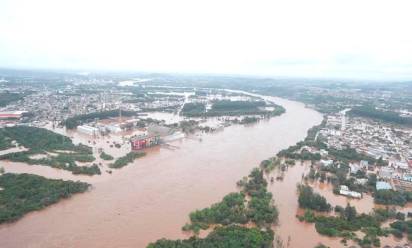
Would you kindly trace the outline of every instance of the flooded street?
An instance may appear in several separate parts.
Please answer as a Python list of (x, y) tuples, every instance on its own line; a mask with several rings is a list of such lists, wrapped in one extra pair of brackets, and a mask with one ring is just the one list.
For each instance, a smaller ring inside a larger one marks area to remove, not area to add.
[[(204, 208), (221, 199), (225, 194), (236, 190), (236, 182), (246, 175), (264, 159), (274, 155), (280, 150), (294, 144), (304, 138), (308, 129), (321, 122), (322, 116), (315, 111), (305, 108), (303, 104), (276, 98), (272, 98), (279, 104), (285, 107), (287, 113), (250, 126), (234, 125), (214, 134), (205, 134), (198, 138), (189, 138), (172, 143), (179, 149), (172, 150), (160, 147), (150, 150), (146, 156), (110, 175), (106, 174), (84, 180), (91, 182), (93, 186), (89, 192), (77, 195), (68, 200), (64, 200), (41, 211), (31, 213), (15, 223), (0, 226), (0, 247), (138, 247), (144, 247), (150, 242), (163, 237), (172, 239), (188, 237), (180, 230), (187, 220), (189, 213), (197, 208)], [(288, 237), (292, 235), (292, 247), (307, 247), (307, 235), (312, 235), (313, 242), (324, 240), (316, 234), (313, 225), (296, 224), (297, 201), (295, 196), (296, 180), (300, 181), (302, 170), (300, 165), (290, 169), (282, 184), (274, 183), (270, 187), (280, 211), (280, 225), (277, 229), (286, 245)], [(88, 177), (78, 177), (65, 172), (60, 173), (51, 168), (33, 167), (40, 174), (52, 177), (82, 180)], [(31, 168), (21, 164), (15, 171), (22, 172), (31, 172)], [(8, 166), (5, 170), (10, 171), (12, 166)]]

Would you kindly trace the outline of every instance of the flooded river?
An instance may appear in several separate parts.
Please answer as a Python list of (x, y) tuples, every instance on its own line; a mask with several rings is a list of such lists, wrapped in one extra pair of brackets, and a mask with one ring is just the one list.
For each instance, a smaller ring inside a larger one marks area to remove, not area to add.
[[(197, 208), (202, 208), (220, 200), (226, 194), (236, 190), (236, 182), (248, 173), (264, 159), (274, 155), (280, 150), (296, 143), (304, 138), (308, 129), (321, 122), (322, 116), (314, 110), (305, 108), (303, 104), (278, 98), (268, 98), (285, 107), (286, 113), (251, 126), (234, 125), (214, 134), (205, 134), (198, 138), (189, 138), (173, 143), (178, 148), (173, 150), (160, 147), (150, 150), (146, 156), (114, 173), (91, 178), (74, 176), (67, 172), (57, 173), (55, 169), (40, 167), (16, 166), (16, 172), (29, 172), (51, 177), (85, 180), (94, 184), (89, 192), (77, 195), (68, 200), (64, 200), (41, 211), (29, 213), (17, 222), (0, 226), (0, 247), (14, 248), (31, 247), (41, 248), (60, 247), (144, 247), (150, 242), (163, 237), (172, 239), (188, 237), (180, 230), (187, 220), (189, 213)], [(290, 247), (312, 247), (319, 241), (329, 244), (338, 244), (334, 241), (317, 235), (312, 225), (306, 225), (297, 222), (295, 216), (297, 212), (296, 183), (300, 181), (304, 166), (295, 166), (289, 170), (283, 182), (274, 182), (270, 187), (280, 211), (280, 225), (276, 229), (286, 245), (290, 236)], [(5, 169), (11, 171), (12, 164)]]

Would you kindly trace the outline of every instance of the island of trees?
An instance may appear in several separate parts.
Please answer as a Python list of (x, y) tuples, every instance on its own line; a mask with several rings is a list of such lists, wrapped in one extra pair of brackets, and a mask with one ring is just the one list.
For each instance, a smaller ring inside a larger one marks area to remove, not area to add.
[(265, 101), (239, 101), (222, 100), (213, 102), (211, 109), (207, 110), (204, 103), (186, 103), (183, 107), (181, 113), (182, 115), (190, 117), (204, 117), (227, 116), (255, 115), (273, 116), (277, 116), (285, 112), (285, 109), (281, 106), (277, 105), (273, 105), (274, 109), (271, 111), (264, 108), (268, 106)]
[(186, 231), (192, 231), (196, 234), (202, 229), (206, 230), (214, 225), (214, 230), (208, 234), (206, 238), (199, 238), (194, 236), (186, 240), (171, 240), (161, 239), (153, 243), (149, 244), (148, 248), (189, 248), (200, 247), (204, 248), (213, 247), (227, 247), (268, 248), (273, 247), (274, 237), (274, 233), (270, 226), (277, 221), (278, 215), (278, 211), (273, 202), (272, 194), (267, 191), (267, 182), (264, 178), (262, 169), (254, 168), (250, 174), (239, 182), (240, 192), (231, 193), (225, 196), (222, 201), (214, 204), (210, 207), (195, 211), (189, 214), (190, 223), (187, 223), (182, 229)]
[(136, 159), (142, 157), (146, 155), (146, 153), (142, 152), (130, 152), (124, 156), (117, 159), (116, 159), (114, 163), (109, 164), (109, 167), (112, 168), (121, 168), (131, 163)]
[(109, 154), (108, 154), (104, 152), (103, 151), (100, 155), (100, 158), (104, 160), (112, 160), (115, 158)]
[[(13, 141), (30, 150), (26, 151), (5, 154), (0, 156), (0, 160), (8, 160), (16, 162), (21, 162), (29, 164), (45, 165), (51, 167), (70, 171), (74, 174), (83, 174), (90, 175), (101, 174), (99, 167), (95, 164), (88, 166), (78, 166), (75, 162), (92, 162), (96, 159), (92, 156), (92, 151), (90, 147), (83, 145), (74, 145), (70, 138), (53, 132), (46, 129), (26, 126), (15, 126), (0, 129), (0, 137), (4, 137), (3, 142), (6, 147), (10, 147)], [(42, 158), (35, 158), (36, 155), (42, 155)]]
[(7, 173), (0, 176), (0, 199), (0, 223), (11, 222), (20, 218), (29, 212), (42, 209), (61, 200), (59, 199), (67, 198), (76, 193), (85, 192), (90, 186), (88, 183), (48, 179), (40, 176), (28, 174), (13, 174)]

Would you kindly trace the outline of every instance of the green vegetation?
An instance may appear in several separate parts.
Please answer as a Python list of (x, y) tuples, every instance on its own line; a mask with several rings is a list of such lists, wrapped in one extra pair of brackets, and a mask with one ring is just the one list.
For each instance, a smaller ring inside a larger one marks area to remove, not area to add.
[[(79, 115), (67, 119), (61, 124), (63, 125), (67, 128), (69, 129), (73, 129), (82, 124), (88, 122), (93, 121), (97, 119), (105, 119), (119, 116), (119, 110), (111, 110), (109, 111), (95, 112), (87, 114)], [(125, 111), (121, 111), (122, 116), (133, 116), (137, 114), (137, 112), (133, 111)]]
[(335, 160), (347, 163), (350, 161), (356, 161), (365, 160), (369, 162), (370, 164), (374, 164), (377, 160), (375, 158), (368, 156), (364, 154), (358, 153), (355, 149), (351, 148), (347, 148), (340, 150), (330, 148), (326, 150), (330, 153), (328, 154), (332, 156), (336, 159)]
[(10, 160), (10, 161), (26, 163), (32, 165), (44, 165), (59, 169), (62, 169), (70, 171), (74, 174), (79, 174), (92, 175), (101, 174), (100, 168), (94, 164), (90, 166), (77, 166), (76, 161), (83, 162), (91, 162), (95, 160), (93, 156), (89, 154), (84, 154), (70, 153), (68, 154), (64, 153), (60, 153), (56, 156), (48, 156), (44, 158), (34, 159), (29, 157), (38, 154), (31, 151), (23, 151), (25, 152), (10, 153), (0, 156), (0, 160)]
[(408, 202), (412, 202), (412, 192), (403, 192), (391, 190), (377, 190), (374, 194), (374, 199), (375, 203), (379, 204), (390, 205), (396, 205), (403, 206)]
[(250, 228), (234, 225), (229, 225), (231, 226), (218, 227), (209, 234), (206, 238), (202, 239), (194, 237), (186, 240), (178, 240), (174, 241), (170, 240), (162, 239), (148, 245), (148, 248), (210, 248), (214, 247), (219, 248), (268, 248), (273, 247), (273, 243), (274, 235), (272, 230), (260, 230), (257, 228)]
[(284, 108), (278, 105), (275, 105), (275, 110), (271, 111), (262, 109), (268, 105), (263, 101), (238, 101), (222, 100), (220, 101), (216, 101), (212, 104), (212, 108), (206, 112), (206, 116), (224, 116), (247, 115), (265, 115), (276, 116), (281, 114), (285, 112)]
[(263, 101), (237, 101), (223, 100), (219, 100), (221, 101), (217, 101), (213, 102), (212, 107), (210, 111), (208, 111), (208, 115), (216, 115), (214, 116), (223, 115), (247, 115), (252, 114), (267, 113), (265, 112), (267, 111), (259, 109), (266, 106), (266, 103)]
[[(263, 176), (263, 171), (258, 168), (254, 168), (250, 174), (239, 182), (238, 185), (242, 191), (238, 193), (231, 193), (225, 196), (222, 201), (214, 204), (210, 207), (195, 211), (189, 214), (190, 223), (187, 223), (182, 229), (186, 231), (192, 231), (197, 234), (202, 229), (208, 229), (212, 225), (216, 226), (214, 230), (205, 238), (201, 239), (194, 236), (187, 240), (177, 240), (175, 241), (163, 239), (149, 245), (148, 248), (166, 248), (170, 247), (195, 248), (203, 247), (207, 248), (218, 247), (226, 247), (265, 248), (273, 247), (274, 234), (270, 226), (277, 221), (278, 215), (278, 210), (273, 204), (272, 194), (266, 191), (267, 183)], [(257, 227), (248, 228), (244, 226), (252, 224)]]
[[(206, 111), (205, 104), (201, 103), (186, 103), (183, 107), (181, 114), (185, 116), (192, 117), (203, 117), (226, 116), (254, 115), (276, 116), (280, 115), (286, 111), (282, 106), (274, 105), (275, 110), (271, 111), (263, 109), (261, 109), (267, 106), (264, 101), (239, 101), (222, 100), (213, 102), (212, 106), (210, 110)], [(245, 122), (257, 121), (254, 119), (246, 119)]]
[(331, 206), (326, 200), (324, 197), (318, 194), (313, 192), (313, 190), (310, 186), (304, 185), (298, 185), (299, 196), (298, 200), (300, 208), (304, 208), (319, 211), (329, 211), (331, 210)]
[[(257, 168), (251, 171), (249, 176), (244, 179), (241, 184), (237, 184), (243, 189), (240, 193), (231, 193), (225, 196), (221, 202), (213, 204), (211, 207), (195, 211), (190, 214), (190, 223), (185, 225), (182, 229), (187, 231), (190, 230), (197, 233), (202, 229), (208, 229), (212, 225), (216, 225), (245, 224), (251, 222), (260, 227), (266, 227), (277, 221), (278, 212), (272, 201), (272, 194), (266, 191), (267, 182), (263, 177), (263, 172)], [(249, 201), (245, 200), (247, 195), (250, 200)]]
[[(19, 144), (30, 150), (28, 151), (10, 153), (0, 156), (0, 160), (9, 160), (17, 162), (21, 162), (30, 164), (43, 165), (49, 166), (55, 168), (62, 169), (70, 171), (74, 174), (82, 174), (91, 175), (100, 174), (101, 172), (97, 165), (85, 166), (77, 166), (76, 161), (81, 162), (92, 162), (96, 159), (92, 155), (91, 148), (83, 145), (74, 145), (70, 138), (45, 129), (25, 126), (17, 126), (0, 129), (0, 134), (7, 142), (15, 141)], [(30, 158), (33, 156), (39, 154), (43, 154), (45, 158)], [(49, 151), (58, 155), (48, 155)]]
[(5, 137), (3, 138), (10, 141), (15, 140), (19, 144), (29, 149), (36, 150), (60, 150), (79, 151), (83, 151), (88, 148), (84, 146), (76, 146), (72, 143), (71, 139), (67, 137), (53, 132), (46, 129), (39, 128), (26, 126), (16, 126), (12, 127), (8, 127), (0, 129), (0, 137)]
[(404, 221), (405, 220), (400, 220), (390, 224), (391, 229), (392, 228), (391, 232), (394, 236), (398, 238), (402, 238), (404, 234), (406, 234), (409, 241), (412, 241), (412, 220)]
[(181, 114), (185, 116), (191, 117), (202, 116), (206, 111), (206, 109), (205, 104), (201, 103), (185, 103), (181, 111)]
[(221, 202), (213, 204), (211, 207), (202, 209), (203, 210), (197, 210), (191, 213), (190, 214), (190, 218), (191, 224), (186, 224), (183, 228), (185, 231), (192, 230), (196, 233), (201, 229), (207, 229), (212, 224), (216, 224), (227, 225), (235, 223), (244, 224), (248, 222), (248, 219), (246, 215), (245, 195), (241, 193), (231, 193), (226, 195)]
[(114, 157), (104, 152), (103, 151), (100, 155), (100, 158), (104, 160), (113, 160), (114, 158)]
[[(391, 231), (380, 227), (383, 222), (396, 217), (396, 211), (388, 209), (375, 209), (373, 213), (369, 214), (357, 214), (356, 209), (348, 204), (345, 208), (337, 206), (335, 210), (339, 216), (331, 216), (317, 215), (310, 210), (305, 211), (304, 216), (298, 216), (299, 220), (314, 223), (315, 225), (316, 231), (320, 234), (332, 237), (342, 237), (345, 244), (348, 238), (349, 239), (353, 240), (363, 247), (380, 246), (379, 236), (387, 236)], [(362, 239), (358, 238), (355, 232), (362, 231), (365, 235)]]
[(181, 121), (180, 120), (179, 125), (183, 132), (188, 133), (192, 133), (199, 129), (199, 123), (197, 121), (193, 120), (189, 120), (187, 121)]
[(18, 101), (23, 99), (27, 94), (21, 93), (16, 93), (2, 92), (4, 93), (0, 93), (0, 107), (3, 107), (13, 102)]
[[(295, 145), (289, 147), (278, 152), (277, 156), (282, 157), (299, 160), (310, 160), (314, 161), (322, 159), (321, 158), (320, 154), (316, 153), (312, 153), (306, 150), (307, 149), (301, 149), (305, 146), (310, 146), (315, 147), (319, 149), (327, 149), (326, 145), (318, 139), (316, 139), (318, 133), (326, 124), (326, 120), (324, 119), (321, 124), (313, 127), (308, 130), (307, 135), (304, 141), (299, 142)], [(298, 151), (301, 150), (303, 151)]]
[(4, 189), (0, 191), (0, 223), (15, 221), (27, 213), (31, 211), (39, 210), (59, 201), (60, 199), (67, 198), (76, 193), (85, 192), (89, 187), (88, 183), (68, 181), (47, 179), (39, 176), (27, 174), (13, 174), (7, 173), (0, 176), (0, 187)]
[(260, 163), (260, 167), (264, 172), (268, 173), (272, 171), (276, 168), (280, 166), (281, 164), (281, 163), (280, 159), (276, 157), (272, 157), (272, 158), (265, 160), (264, 160)]
[(374, 107), (370, 105), (363, 105), (365, 106), (356, 107), (352, 108), (349, 114), (355, 115), (357, 116), (369, 118), (385, 122), (397, 124), (402, 125), (406, 125), (411, 126), (412, 124), (412, 118), (404, 117), (400, 116), (398, 113), (391, 111), (384, 111), (378, 110)]
[(255, 117), (251, 117), (247, 116), (243, 118), (239, 123), (240, 124), (248, 124), (257, 123), (259, 120), (259, 118)]
[(121, 168), (132, 162), (136, 159), (142, 157), (146, 155), (144, 152), (130, 152), (124, 156), (117, 159), (116, 160), (115, 162), (110, 164), (109, 167), (112, 168)]
[(4, 150), (12, 147), (11, 140), (6, 136), (2, 130), (4, 129), (0, 129), (0, 150)]

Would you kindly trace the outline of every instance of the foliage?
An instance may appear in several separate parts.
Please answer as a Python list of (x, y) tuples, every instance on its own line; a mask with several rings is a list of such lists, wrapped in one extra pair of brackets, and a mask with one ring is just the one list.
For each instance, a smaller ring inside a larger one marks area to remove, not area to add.
[(79, 150), (83, 147), (77, 147), (72, 143), (71, 139), (67, 137), (53, 132), (46, 129), (39, 128), (26, 126), (16, 126), (12, 127), (7, 127), (0, 130), (0, 135), (10, 140), (15, 140), (19, 144), (29, 149), (38, 150)]
[(124, 156), (117, 159), (116, 160), (114, 163), (109, 164), (109, 167), (112, 168), (120, 168), (125, 166), (130, 163), (131, 163), (136, 159), (142, 157), (146, 155), (144, 152), (130, 152)]
[[(97, 165), (87, 166), (77, 166), (76, 161), (81, 162), (92, 162), (96, 159), (92, 156), (92, 152), (91, 148), (84, 145), (74, 145), (71, 139), (65, 136), (53, 132), (46, 129), (26, 126), (17, 126), (13, 127), (7, 127), (0, 130), (0, 136), (6, 137), (9, 140), (14, 140), (19, 144), (31, 150), (22, 152), (10, 153), (0, 156), (0, 160), (9, 160), (17, 162), (22, 162), (30, 164), (45, 165), (55, 168), (68, 170), (75, 174), (83, 174), (92, 175), (101, 173)], [(47, 156), (46, 158), (34, 159), (29, 156), (40, 154), (47, 154), (47, 152), (57, 153), (57, 156)]]
[[(351, 239), (355, 241), (363, 247), (373, 245), (379, 247), (380, 243), (379, 236), (388, 236), (389, 230), (381, 228), (381, 224), (385, 221), (392, 219), (396, 216), (396, 211), (391, 209), (376, 209), (370, 214), (357, 214), (356, 209), (348, 204), (345, 209), (338, 206), (334, 209), (338, 214), (338, 216), (315, 215), (312, 211), (306, 210), (304, 216), (298, 216), (299, 220), (314, 223), (315, 223), (315, 229), (320, 234), (333, 237), (341, 237), (345, 239)], [(358, 238), (355, 232), (360, 231), (366, 234), (362, 239)]]
[(276, 168), (280, 166), (280, 159), (276, 157), (271, 158), (266, 160), (263, 160), (260, 164), (260, 168), (266, 173), (268, 173), (272, 171)]
[[(87, 114), (78, 115), (67, 119), (62, 123), (66, 128), (71, 129), (73, 129), (82, 124), (88, 122), (93, 121), (96, 119), (105, 119), (119, 116), (119, 110), (117, 109), (118, 110), (103, 111), (99, 112), (95, 112)], [(133, 111), (126, 111), (122, 110), (121, 112), (122, 116), (133, 116), (137, 114), (137, 112)]]
[(273, 231), (270, 230), (264, 231), (257, 228), (248, 228), (235, 225), (229, 225), (231, 226), (218, 227), (209, 234), (206, 238), (202, 239), (194, 237), (186, 240), (178, 240), (174, 241), (170, 240), (162, 239), (148, 245), (147, 248), (219, 248), (269, 248), (274, 246), (272, 244), (274, 237)]
[(18, 101), (24, 98), (27, 94), (16, 93), (6, 92), (2, 92), (4, 93), (0, 93), (0, 107), (3, 107), (13, 102)]
[(324, 197), (318, 194), (313, 192), (313, 190), (310, 186), (304, 185), (298, 185), (299, 196), (298, 199), (299, 205), (301, 208), (305, 208), (318, 211), (329, 211), (331, 210), (331, 206), (326, 200)]
[(251, 117), (247, 116), (243, 118), (239, 123), (240, 124), (248, 124), (257, 123), (259, 120), (259, 118), (255, 117)]
[[(202, 116), (206, 117), (221, 116), (227, 116), (250, 115), (255, 115), (276, 116), (280, 115), (286, 111), (282, 106), (274, 105), (275, 109), (272, 111), (261, 109), (267, 105), (264, 101), (240, 101), (221, 100), (213, 102), (211, 109), (207, 111), (204, 103), (187, 103), (183, 106), (181, 114), (185, 116), (194, 117), (198, 117)], [(250, 123), (258, 121), (254, 118), (250, 119), (242, 120), (242, 124)]]
[(113, 160), (114, 158), (114, 157), (104, 152), (103, 151), (100, 155), (100, 158), (104, 160)]
[(358, 153), (355, 149), (351, 148), (347, 148), (340, 150), (332, 148), (328, 149), (329, 154), (335, 158), (335, 160), (344, 162), (365, 160), (372, 164), (376, 163), (376, 159), (374, 158), (361, 153)]
[(191, 226), (185, 226), (185, 230), (194, 230), (195, 232), (199, 230), (199, 228), (206, 229), (212, 224), (218, 224), (227, 225), (235, 223), (244, 224), (248, 221), (246, 216), (245, 195), (241, 193), (231, 193), (226, 195), (221, 202), (213, 204), (211, 207), (202, 209), (203, 210), (197, 210), (191, 213), (190, 212), (190, 216)]
[[(213, 224), (227, 225), (234, 224), (245, 224), (249, 222), (252, 222), (258, 226), (264, 226), (269, 225), (277, 221), (278, 214), (278, 210), (272, 203), (272, 194), (266, 191), (267, 182), (263, 177), (263, 173), (259, 168), (254, 168), (248, 177), (238, 184), (242, 189), (242, 193), (231, 193), (225, 196), (222, 201), (214, 204), (210, 207), (195, 211), (190, 214), (190, 223), (184, 226), (183, 230), (191, 230), (196, 233), (201, 229), (207, 229)], [(245, 195), (246, 196), (250, 197), (250, 201), (246, 203)]]
[(374, 107), (370, 105), (363, 105), (365, 106), (356, 107), (352, 108), (350, 112), (348, 113), (354, 115), (358, 116), (365, 117), (382, 121), (396, 124), (412, 126), (412, 118), (408, 117), (403, 117), (398, 114), (398, 113), (391, 111), (384, 111), (378, 110)]
[(181, 111), (181, 114), (185, 116), (199, 116), (204, 114), (206, 110), (205, 104), (201, 103), (185, 103)]
[(56, 156), (49, 156), (45, 158), (35, 159), (30, 158), (30, 156), (35, 154), (37, 154), (31, 151), (26, 151), (22, 152), (10, 153), (0, 156), (0, 160), (10, 160), (16, 162), (21, 162), (26, 163), (32, 165), (44, 165), (49, 166), (55, 168), (62, 169), (70, 171), (74, 174), (83, 174), (90, 175), (101, 174), (100, 168), (96, 165), (86, 166), (77, 166), (76, 161), (83, 162), (91, 162), (95, 160), (93, 156), (89, 154), (75, 154), (77, 153), (69, 154), (61, 153)]
[(404, 233), (408, 235), (408, 240), (410, 236), (411, 238), (412, 232), (412, 220), (405, 221), (403, 220), (398, 220), (400, 221), (396, 221), (390, 224), (391, 229), (392, 228), (391, 232), (394, 236), (398, 238), (402, 238)]
[(0, 187), (4, 188), (0, 192), (0, 223), (14, 221), (20, 218), (25, 214), (31, 211), (39, 210), (59, 201), (60, 199), (69, 197), (73, 194), (83, 192), (87, 190), (89, 186), (87, 183), (68, 181), (47, 179), (36, 175), (24, 174), (13, 174), (7, 173), (0, 176)]
[(412, 192), (405, 192), (390, 190), (377, 190), (374, 194), (374, 199), (375, 203), (387, 205), (391, 205), (391, 204), (395, 205), (404, 206), (407, 202), (411, 202), (412, 200)]

